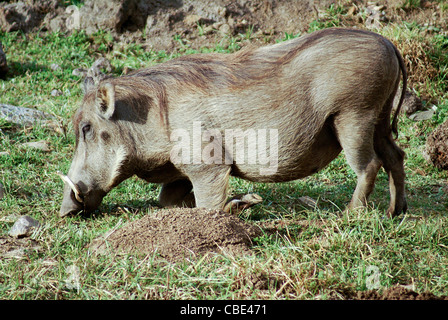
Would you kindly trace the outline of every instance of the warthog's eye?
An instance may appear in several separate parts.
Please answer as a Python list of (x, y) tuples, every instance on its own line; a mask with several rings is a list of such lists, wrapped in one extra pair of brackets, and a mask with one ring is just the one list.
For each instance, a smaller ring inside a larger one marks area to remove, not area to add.
[(85, 124), (85, 126), (84, 124), (82, 128), (83, 136), (85, 137), (88, 132), (90, 131), (91, 127), (91, 125), (89, 124)]

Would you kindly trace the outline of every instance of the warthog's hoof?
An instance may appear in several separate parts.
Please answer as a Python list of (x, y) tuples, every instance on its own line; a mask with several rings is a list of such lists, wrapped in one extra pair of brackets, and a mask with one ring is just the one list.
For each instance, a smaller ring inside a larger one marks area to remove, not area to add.
[(225, 206), (223, 210), (225, 212), (229, 213), (229, 212), (237, 214), (242, 211), (252, 206), (262, 202), (262, 197), (256, 194), (248, 194), (241, 196), (237, 196), (228, 202)]
[(393, 218), (398, 217), (401, 213), (405, 214), (408, 208), (406, 199), (403, 199), (402, 203), (397, 203), (393, 208), (389, 208), (387, 211), (387, 217), (389, 218)]

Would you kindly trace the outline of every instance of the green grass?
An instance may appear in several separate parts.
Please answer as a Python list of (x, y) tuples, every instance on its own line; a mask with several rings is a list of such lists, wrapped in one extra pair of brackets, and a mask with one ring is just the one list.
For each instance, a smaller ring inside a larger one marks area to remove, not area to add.
[[(176, 56), (161, 52), (146, 51), (136, 44), (110, 46), (110, 35), (101, 31), (91, 37), (81, 32), (70, 35), (38, 33), (26, 35), (16, 32), (0, 34), (0, 39), (7, 53), (11, 72), (8, 79), (0, 82), (0, 102), (37, 109), (53, 114), (66, 130), (64, 134), (47, 127), (16, 128), (5, 122), (0, 122), (0, 151), (9, 151), (8, 155), (0, 155), (0, 180), (6, 191), (6, 196), (0, 202), (0, 236), (5, 237), (18, 215), (30, 215), (44, 224), (30, 237), (40, 243), (41, 249), (28, 251), (22, 259), (0, 258), (0, 299), (308, 299), (345, 298), (348, 293), (372, 288), (381, 290), (398, 284), (414, 285), (417, 292), (429, 291), (439, 295), (448, 295), (448, 211), (446, 199), (447, 173), (438, 170), (425, 162), (422, 153), (427, 135), (447, 117), (448, 96), (439, 94), (438, 111), (432, 120), (417, 123), (402, 117), (399, 124), (400, 132), (398, 142), (407, 153), (406, 166), (409, 212), (403, 217), (393, 220), (383, 219), (388, 203), (388, 183), (386, 173), (380, 172), (369, 209), (341, 214), (355, 187), (355, 175), (347, 165), (342, 154), (324, 170), (306, 179), (284, 184), (255, 184), (236, 179), (230, 181), (234, 193), (255, 192), (263, 196), (264, 202), (241, 215), (241, 219), (269, 230), (255, 240), (254, 256), (211, 255), (197, 261), (169, 264), (152, 255), (145, 257), (92, 257), (86, 248), (92, 239), (113, 228), (151, 213), (157, 202), (158, 187), (133, 178), (122, 183), (104, 199), (101, 211), (88, 218), (78, 216), (59, 219), (58, 212), (62, 196), (62, 183), (55, 173), (58, 169), (67, 173), (74, 147), (74, 134), (69, 120), (82, 99), (81, 78), (71, 74), (78, 67), (88, 68), (101, 54), (112, 61), (115, 76), (121, 75), (125, 67), (135, 69), (165, 61)], [(446, 37), (434, 32), (429, 41), (435, 45), (430, 57), (441, 72), (430, 83), (435, 93), (446, 92)], [(240, 41), (250, 37), (246, 34), (229, 40), (230, 45), (225, 47), (218, 43), (213, 48), (204, 48), (203, 52), (232, 52), (239, 49)], [(24, 149), (20, 143), (45, 140), (50, 144), (51, 152)], [(300, 205), (296, 198), (306, 195), (318, 201), (318, 208), (311, 210)], [(79, 283), (70, 280), (73, 265), (80, 271)], [(332, 7), (328, 16), (334, 25), (339, 9)], [(54, 89), (60, 89), (64, 94), (56, 98), (49, 94)], [(179, 54), (190, 54), (196, 52), (186, 47)], [(53, 62), (62, 68), (54, 71), (49, 67)], [(312, 28), (329, 27), (320, 25), (316, 22)], [(285, 40), (294, 36), (285, 33)]]

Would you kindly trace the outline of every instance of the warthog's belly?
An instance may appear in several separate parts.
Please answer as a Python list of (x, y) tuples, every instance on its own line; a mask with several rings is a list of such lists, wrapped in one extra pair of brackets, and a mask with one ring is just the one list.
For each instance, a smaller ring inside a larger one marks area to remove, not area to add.
[(338, 156), (342, 149), (336, 136), (332, 128), (332, 119), (328, 119), (322, 130), (317, 134), (311, 142), (311, 146), (305, 146), (299, 141), (291, 139), (282, 139), (280, 132), (279, 137), (279, 141), (276, 160), (270, 155), (265, 159), (264, 163), (249, 164), (249, 163), (236, 164), (232, 166), (232, 175), (246, 179), (255, 182), (284, 182), (299, 179), (314, 174), (329, 164), (334, 159)]

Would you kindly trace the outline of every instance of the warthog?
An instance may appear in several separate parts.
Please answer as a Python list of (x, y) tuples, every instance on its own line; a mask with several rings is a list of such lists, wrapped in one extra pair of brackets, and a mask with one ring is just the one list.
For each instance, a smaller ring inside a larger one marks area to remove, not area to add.
[[(397, 120), (406, 87), (406, 71), (401, 55), (390, 41), (372, 32), (334, 28), (318, 31), (289, 41), (255, 49), (246, 49), (233, 54), (201, 54), (185, 56), (120, 77), (103, 79), (97, 84), (86, 78), (84, 98), (73, 119), (76, 141), (76, 148), (65, 186), (60, 215), (95, 210), (109, 191), (121, 182), (134, 175), (149, 182), (162, 184), (158, 202), (163, 206), (183, 205), (222, 209), (226, 202), (229, 176), (235, 176), (255, 182), (285, 182), (305, 177), (317, 172), (328, 164), (344, 149), (347, 161), (358, 177), (357, 185), (348, 208), (365, 207), (381, 165), (387, 171), (390, 183), (390, 204), (387, 215), (393, 217), (406, 210), (403, 160), (405, 154), (395, 143), (392, 135), (397, 133)], [(403, 88), (399, 104), (391, 121), (393, 101), (403, 75)], [(250, 157), (259, 154), (260, 150), (266, 159), (269, 154), (269, 164)], [(239, 161), (232, 153), (247, 152), (248, 157)], [(261, 139), (269, 132), (271, 140)]]

